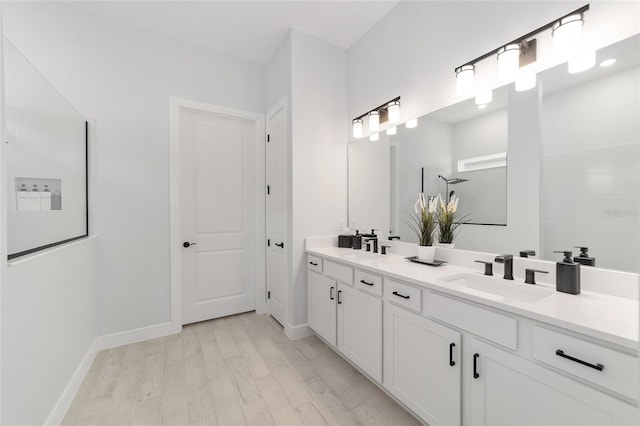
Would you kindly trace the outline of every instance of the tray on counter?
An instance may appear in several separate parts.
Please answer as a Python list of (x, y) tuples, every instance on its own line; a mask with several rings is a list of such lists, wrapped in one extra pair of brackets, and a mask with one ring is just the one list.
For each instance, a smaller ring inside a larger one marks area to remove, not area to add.
[(421, 260), (416, 256), (412, 256), (404, 258), (412, 262), (426, 265), (431, 266), (440, 266), (447, 263), (447, 261), (443, 261), (434, 259), (432, 262), (429, 262)]

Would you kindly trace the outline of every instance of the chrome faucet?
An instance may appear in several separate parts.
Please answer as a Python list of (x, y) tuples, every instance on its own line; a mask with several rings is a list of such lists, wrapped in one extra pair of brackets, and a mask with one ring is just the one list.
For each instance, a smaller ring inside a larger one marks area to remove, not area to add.
[(513, 255), (506, 254), (502, 255), (496, 256), (495, 261), (497, 263), (504, 263), (504, 279), (509, 280), (514, 280), (513, 273)]

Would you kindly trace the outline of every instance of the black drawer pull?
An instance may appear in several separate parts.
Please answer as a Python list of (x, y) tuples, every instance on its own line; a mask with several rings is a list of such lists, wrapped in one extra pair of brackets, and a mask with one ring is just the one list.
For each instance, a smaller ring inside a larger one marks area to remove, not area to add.
[(374, 283), (371, 283), (364, 280), (360, 280), (361, 283), (371, 286), (374, 286)]
[(400, 297), (404, 299), (409, 299), (410, 297), (409, 295), (405, 295), (401, 294), (396, 291), (395, 290), (392, 294), (396, 296)]
[(478, 379), (480, 376), (477, 371), (477, 360), (479, 356), (479, 354), (477, 353), (473, 355), (473, 377), (474, 379)]
[(334, 300), (335, 298), (334, 293), (335, 289), (336, 288), (332, 286), (330, 289), (330, 300)]
[(342, 304), (341, 296), (342, 290), (338, 290), (337, 297), (337, 302), (338, 304)]
[(281, 248), (284, 248), (284, 243), (282, 242), (280, 243), (275, 243), (275, 245)]
[(309, 262), (310, 265), (314, 266), (318, 266), (318, 263), (313, 262)]
[(599, 363), (595, 364), (593, 364), (585, 361), (565, 354), (563, 350), (558, 349), (557, 351), (556, 349), (556, 355), (570, 360), (586, 366), (595, 369), (599, 371), (603, 371), (604, 367), (605, 366)]
[(450, 343), (449, 348), (449, 365), (451, 366), (455, 366), (455, 362), (453, 359), (453, 348), (455, 347), (455, 343)]

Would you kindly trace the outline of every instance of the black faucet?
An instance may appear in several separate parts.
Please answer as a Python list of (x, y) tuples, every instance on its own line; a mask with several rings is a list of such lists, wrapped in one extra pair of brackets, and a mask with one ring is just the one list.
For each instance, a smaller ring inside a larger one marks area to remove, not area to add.
[(372, 229), (370, 234), (363, 234), (361, 235), (365, 238), (365, 242), (373, 241), (373, 253), (378, 253), (378, 237), (375, 233), (376, 229)]
[(364, 241), (368, 243), (369, 241), (373, 241), (373, 253), (378, 253), (378, 241), (377, 237), (369, 237), (371, 238), (366, 238)]
[(520, 251), (519, 255), (523, 258), (527, 258), (530, 256), (535, 256), (536, 254), (537, 253), (533, 250), (522, 250), (524, 251)]
[(496, 256), (495, 261), (497, 263), (504, 263), (504, 279), (509, 280), (514, 280), (513, 273), (513, 255), (507, 254), (503, 255)]

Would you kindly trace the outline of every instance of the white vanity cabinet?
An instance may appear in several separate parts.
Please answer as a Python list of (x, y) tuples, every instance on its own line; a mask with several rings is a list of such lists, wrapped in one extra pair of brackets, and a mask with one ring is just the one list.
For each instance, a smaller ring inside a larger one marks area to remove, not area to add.
[[(374, 380), (382, 383), (382, 300), (368, 293), (368, 288), (361, 290), (353, 287), (353, 269), (334, 262), (323, 261), (323, 274), (316, 272), (315, 265), (310, 264), (308, 272), (308, 325), (321, 337), (340, 352)], [(313, 263), (318, 264), (318, 260), (314, 258)]]
[(476, 339), (471, 339), (471, 343), (465, 352), (468, 364), (463, 382), (471, 388), (470, 408), (470, 417), (463, 423), (473, 425), (633, 425), (637, 425), (640, 420), (637, 408), (596, 390), (582, 383), (557, 373), (535, 363)]
[(384, 387), (397, 398), (430, 425), (461, 425), (461, 333), (390, 303), (385, 303), (384, 328)]

